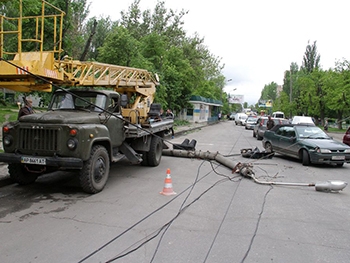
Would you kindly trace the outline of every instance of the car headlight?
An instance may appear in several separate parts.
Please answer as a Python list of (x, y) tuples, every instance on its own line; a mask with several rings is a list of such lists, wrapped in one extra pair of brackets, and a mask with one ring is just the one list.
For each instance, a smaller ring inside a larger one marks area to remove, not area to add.
[(76, 139), (71, 138), (69, 139), (68, 139), (67, 143), (67, 147), (71, 150), (77, 149), (76, 148), (78, 143)]
[(343, 152), (346, 153), (350, 153), (350, 149), (347, 149)]
[(317, 152), (322, 153), (330, 153), (332, 152), (328, 149), (325, 149), (319, 148), (318, 147)]

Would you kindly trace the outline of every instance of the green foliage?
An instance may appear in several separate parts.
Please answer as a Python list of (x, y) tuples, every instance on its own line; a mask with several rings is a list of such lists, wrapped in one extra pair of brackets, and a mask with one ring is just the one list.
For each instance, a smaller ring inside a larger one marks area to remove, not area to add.
[(137, 40), (130, 34), (128, 30), (123, 27), (119, 26), (115, 26), (112, 30), (108, 35), (104, 42), (103, 46), (99, 48), (99, 54), (98, 59), (99, 61), (111, 64), (126, 66), (130, 67), (134, 66), (138, 64), (138, 60), (142, 55), (138, 52), (140, 44), (138, 40)]
[(277, 83), (273, 82), (272, 82), (269, 84), (264, 86), (263, 90), (262, 90), (260, 99), (263, 100), (270, 100), (274, 101), (276, 99), (277, 95)]
[(315, 40), (314, 42), (311, 46), (309, 42), (308, 43), (303, 59), (303, 63), (302, 68), (305, 72), (310, 73), (314, 71), (312, 70), (319, 68), (320, 56), (317, 51), (317, 47), (316, 42)]
[(19, 111), (18, 107), (13, 107), (15, 106), (9, 107), (8, 105), (8, 107), (0, 109), (0, 125), (6, 122), (14, 121), (17, 120), (18, 115), (18, 111)]
[(176, 127), (181, 126), (185, 126), (190, 124), (191, 123), (187, 120), (183, 120), (175, 119), (174, 122), (174, 127), (176, 130)]

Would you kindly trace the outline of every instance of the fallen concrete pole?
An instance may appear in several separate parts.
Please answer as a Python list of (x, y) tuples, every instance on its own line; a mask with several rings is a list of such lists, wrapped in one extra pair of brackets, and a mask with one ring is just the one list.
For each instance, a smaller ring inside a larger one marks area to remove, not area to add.
[(171, 149), (164, 149), (163, 151), (163, 155), (168, 156), (180, 157), (191, 158), (197, 158), (207, 160), (213, 160), (229, 168), (234, 172), (236, 172), (238, 168), (241, 163), (240, 162), (236, 163), (226, 157), (225, 157), (219, 153), (218, 152), (214, 153), (207, 151), (208, 152), (198, 151), (177, 150)]
[(180, 150), (174, 149), (163, 149), (162, 154), (166, 156), (182, 157), (187, 158), (197, 158), (207, 160), (214, 160), (232, 170), (232, 173), (239, 173), (243, 176), (253, 179), (255, 183), (266, 185), (272, 185), (295, 186), (307, 186), (309, 187), (314, 186), (316, 191), (331, 192), (338, 192), (342, 190), (347, 186), (347, 182), (336, 180), (330, 180), (325, 182), (311, 183), (294, 183), (282, 182), (266, 181), (262, 181), (256, 178), (254, 173), (252, 169), (252, 163), (245, 163), (235, 162), (231, 160), (217, 152), (213, 153), (208, 151), (207, 152), (197, 151)]

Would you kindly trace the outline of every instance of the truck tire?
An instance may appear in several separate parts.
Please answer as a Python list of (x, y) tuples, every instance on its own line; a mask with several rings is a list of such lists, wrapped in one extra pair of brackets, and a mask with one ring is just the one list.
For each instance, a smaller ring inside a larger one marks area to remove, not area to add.
[(148, 154), (148, 152), (142, 152), (142, 160), (141, 165), (144, 166), (149, 166), (148, 157), (149, 159)]
[(35, 182), (38, 177), (38, 174), (29, 172), (25, 170), (24, 166), (21, 164), (9, 164), (8, 167), (9, 174), (11, 179), (15, 182), (21, 185), (27, 185)]
[(90, 158), (84, 162), (82, 170), (80, 172), (79, 181), (80, 179), (80, 184), (84, 191), (90, 194), (94, 194), (102, 191), (105, 186), (109, 176), (110, 162), (109, 156), (107, 151), (104, 146), (99, 145), (95, 145), (91, 151)]
[(151, 140), (150, 150), (149, 151), (147, 155), (148, 155), (148, 165), (154, 167), (159, 165), (161, 160), (162, 155), (163, 145), (162, 140), (157, 136), (153, 136)]

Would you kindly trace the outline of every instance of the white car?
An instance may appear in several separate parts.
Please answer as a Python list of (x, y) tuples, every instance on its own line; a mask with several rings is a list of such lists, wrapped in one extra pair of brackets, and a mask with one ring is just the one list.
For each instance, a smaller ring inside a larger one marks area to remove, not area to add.
[(235, 116), (235, 123), (236, 125), (240, 125), (243, 126), (245, 122), (246, 118), (247, 120), (248, 115), (244, 113), (237, 113)]
[(311, 124), (315, 125), (311, 117), (309, 116), (294, 116), (292, 120), (292, 124)]

